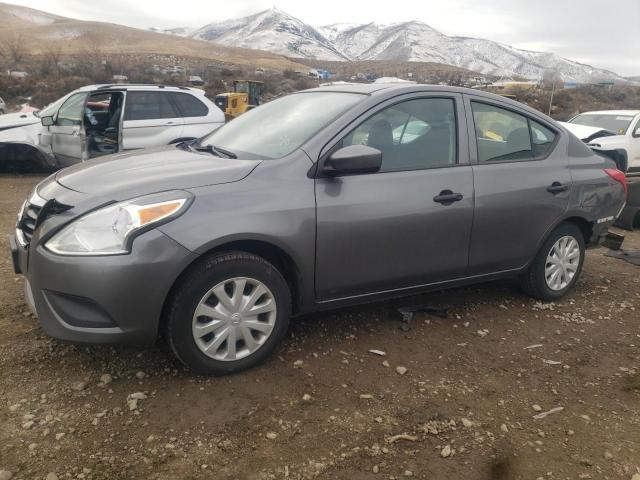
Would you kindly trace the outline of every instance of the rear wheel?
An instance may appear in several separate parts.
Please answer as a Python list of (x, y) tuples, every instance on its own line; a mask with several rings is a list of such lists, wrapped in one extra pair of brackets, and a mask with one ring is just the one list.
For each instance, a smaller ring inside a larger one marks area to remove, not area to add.
[(521, 278), (523, 290), (532, 297), (547, 301), (557, 300), (566, 294), (576, 283), (581, 272), (584, 260), (585, 248), (583, 234), (577, 226), (569, 223), (564, 223), (557, 227), (549, 236), (540, 249), (529, 269)]
[(170, 299), (167, 311), (167, 339), (175, 355), (186, 365), (198, 373), (220, 375), (238, 372), (262, 362), (275, 348), (287, 331), (291, 309), (290, 293), (286, 282), (278, 270), (263, 258), (244, 252), (230, 252), (206, 258), (187, 272)]

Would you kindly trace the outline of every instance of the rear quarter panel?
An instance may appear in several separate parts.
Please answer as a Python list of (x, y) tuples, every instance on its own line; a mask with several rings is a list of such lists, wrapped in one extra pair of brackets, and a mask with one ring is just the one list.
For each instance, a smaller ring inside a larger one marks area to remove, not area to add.
[(616, 169), (614, 162), (605, 157), (592, 152), (587, 156), (570, 156), (569, 163), (573, 185), (571, 190), (570, 207), (567, 213), (568, 216), (577, 216), (581, 217), (597, 226), (599, 225), (607, 227), (612, 224), (624, 205), (625, 199), (624, 189), (621, 184), (609, 176), (604, 170), (608, 168)]

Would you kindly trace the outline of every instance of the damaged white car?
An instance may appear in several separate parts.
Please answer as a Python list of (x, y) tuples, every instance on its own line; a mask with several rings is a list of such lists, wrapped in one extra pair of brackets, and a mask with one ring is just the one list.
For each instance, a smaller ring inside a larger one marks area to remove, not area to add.
[(162, 146), (199, 138), (224, 125), (224, 113), (198, 89), (157, 85), (119, 85), (96, 85), (83, 87), (68, 94), (38, 112), (10, 114), (0, 116), (0, 169), (28, 169), (34, 167), (57, 168), (120, 151)]
[(640, 171), (640, 110), (612, 110), (608, 111), (595, 111), (581, 113), (562, 125), (590, 146), (602, 150), (616, 150), (626, 152), (628, 171)]

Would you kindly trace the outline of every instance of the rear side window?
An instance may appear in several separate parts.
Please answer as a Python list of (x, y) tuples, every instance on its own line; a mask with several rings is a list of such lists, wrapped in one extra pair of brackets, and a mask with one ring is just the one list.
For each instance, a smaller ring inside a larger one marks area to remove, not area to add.
[(177, 106), (180, 112), (182, 117), (200, 117), (207, 116), (209, 112), (208, 106), (192, 95), (186, 93), (170, 92), (169, 94), (174, 102)]
[(389, 107), (375, 114), (357, 127), (343, 139), (342, 146), (361, 144), (373, 147), (382, 152), (382, 164), (381, 171), (391, 171), (436, 168), (455, 165), (457, 156), (456, 125), (454, 99), (446, 98), (430, 98), (409, 100)]
[(535, 121), (529, 119), (531, 130), (531, 134), (533, 150), (533, 157), (541, 157), (547, 155), (553, 147), (556, 136), (555, 132)]
[(166, 92), (133, 91), (127, 92), (124, 120), (146, 120), (170, 118), (175, 118), (182, 116), (176, 111)]
[(495, 106), (476, 102), (472, 102), (472, 107), (478, 151), (478, 161), (483, 162), (529, 160), (549, 154), (555, 144), (556, 133), (547, 127), (520, 114)]

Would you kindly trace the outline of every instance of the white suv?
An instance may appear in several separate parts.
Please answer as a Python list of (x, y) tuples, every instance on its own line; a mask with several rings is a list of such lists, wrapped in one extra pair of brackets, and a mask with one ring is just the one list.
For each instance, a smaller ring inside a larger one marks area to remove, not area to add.
[(65, 166), (92, 158), (122, 151), (160, 146), (199, 138), (224, 125), (224, 113), (198, 89), (157, 85), (119, 85), (96, 85), (83, 87), (70, 93), (36, 113), (4, 115), (0, 120), (0, 163), (32, 160), (34, 155), (39, 162), (49, 166)]
[(562, 125), (591, 146), (595, 146), (605, 150), (618, 149), (623, 149), (627, 152), (629, 172), (640, 170), (640, 110), (611, 110), (607, 111), (595, 111), (581, 113)]

